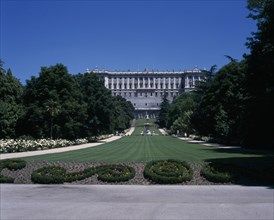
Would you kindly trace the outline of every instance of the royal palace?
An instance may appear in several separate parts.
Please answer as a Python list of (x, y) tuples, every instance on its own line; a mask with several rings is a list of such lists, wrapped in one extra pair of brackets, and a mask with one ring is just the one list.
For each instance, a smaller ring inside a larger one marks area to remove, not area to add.
[[(154, 118), (158, 115), (160, 109), (160, 105), (165, 95), (170, 102), (177, 96), (183, 92), (188, 92), (194, 90), (196, 82), (204, 79), (206, 71), (195, 68), (193, 70), (175, 71), (150, 71), (146, 70), (142, 71), (109, 71), (96, 69), (92, 71), (97, 74), (100, 79), (104, 81), (104, 86), (110, 90), (113, 96), (120, 95), (132, 103), (135, 109), (135, 118), (142, 118), (146, 115), (149, 115), (149, 117)], [(91, 72), (88, 69), (87, 72)]]

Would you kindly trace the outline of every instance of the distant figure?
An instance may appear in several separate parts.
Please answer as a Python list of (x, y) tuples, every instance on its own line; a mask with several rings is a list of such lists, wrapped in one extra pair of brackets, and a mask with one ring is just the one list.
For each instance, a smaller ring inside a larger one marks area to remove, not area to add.
[(146, 114), (146, 120), (149, 120), (149, 116), (150, 115)]

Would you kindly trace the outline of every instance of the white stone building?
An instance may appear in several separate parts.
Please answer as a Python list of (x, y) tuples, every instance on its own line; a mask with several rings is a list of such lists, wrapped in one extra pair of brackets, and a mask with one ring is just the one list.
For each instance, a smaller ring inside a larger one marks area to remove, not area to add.
[(109, 71), (96, 69), (92, 71), (87, 70), (87, 72), (93, 72), (97, 74), (99, 78), (103, 80), (106, 88), (110, 89), (113, 96), (120, 95), (132, 103), (135, 109), (135, 118), (143, 118), (147, 114), (153, 118), (157, 116), (160, 109), (160, 105), (165, 94), (166, 94), (169, 101), (183, 92), (188, 92), (194, 90), (196, 82), (204, 79), (206, 71), (196, 68), (192, 70), (180, 71), (146, 71), (148, 70), (140, 71)]

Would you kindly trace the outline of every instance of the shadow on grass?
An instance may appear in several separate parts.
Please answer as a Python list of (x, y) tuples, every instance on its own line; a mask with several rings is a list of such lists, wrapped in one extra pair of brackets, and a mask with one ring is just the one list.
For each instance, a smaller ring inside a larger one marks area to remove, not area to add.
[(273, 189), (274, 187), (274, 154), (270, 155), (244, 157), (239, 157), (221, 158), (211, 159), (205, 160), (205, 162), (216, 163), (228, 164), (230, 167), (230, 171), (233, 175), (235, 177), (233, 183), (236, 184), (248, 186), (266, 186)]

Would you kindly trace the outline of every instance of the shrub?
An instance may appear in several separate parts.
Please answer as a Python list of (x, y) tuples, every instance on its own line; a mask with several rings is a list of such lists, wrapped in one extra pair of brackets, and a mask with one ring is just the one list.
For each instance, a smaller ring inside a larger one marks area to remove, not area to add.
[(216, 183), (225, 183), (233, 181), (235, 177), (233, 170), (233, 169), (230, 165), (219, 163), (212, 163), (207, 165), (206, 165), (202, 168), (201, 173), (207, 180)]
[(127, 181), (131, 179), (135, 176), (135, 172), (134, 168), (131, 167), (126, 165), (118, 164), (111, 164), (109, 165), (104, 165), (96, 167), (96, 171), (98, 174), (98, 180), (104, 181), (107, 182), (122, 182)]
[(8, 160), (4, 160), (0, 162), (0, 170), (2, 170), (4, 168), (8, 168), (10, 170), (14, 170), (23, 169), (26, 165), (26, 161), (19, 159), (6, 159)]
[(0, 176), (0, 183), (14, 183), (14, 178), (8, 177), (1, 175)]
[(88, 168), (84, 170), (79, 172), (70, 173), (66, 174), (65, 181), (66, 182), (71, 182), (79, 180), (82, 180), (91, 176), (95, 174), (95, 168)]
[(45, 184), (59, 184), (64, 183), (66, 175), (66, 171), (64, 168), (55, 166), (51, 166), (53, 167), (44, 167), (39, 169), (35, 171), (31, 174), (31, 178), (32, 182), (36, 183)]
[(156, 183), (163, 184), (173, 184), (180, 183), (186, 181), (191, 180), (192, 176), (192, 172), (188, 164), (185, 162), (174, 160), (160, 160), (156, 161), (153, 161), (146, 164), (144, 171), (144, 177)]

